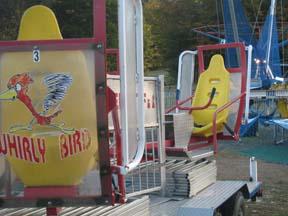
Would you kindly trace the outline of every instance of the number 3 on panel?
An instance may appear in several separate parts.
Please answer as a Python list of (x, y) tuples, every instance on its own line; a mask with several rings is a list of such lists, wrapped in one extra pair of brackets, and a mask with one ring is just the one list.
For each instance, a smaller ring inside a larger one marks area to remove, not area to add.
[(34, 62), (36, 63), (40, 62), (40, 49), (38, 47), (34, 47), (33, 52), (33, 56), (32, 57)]

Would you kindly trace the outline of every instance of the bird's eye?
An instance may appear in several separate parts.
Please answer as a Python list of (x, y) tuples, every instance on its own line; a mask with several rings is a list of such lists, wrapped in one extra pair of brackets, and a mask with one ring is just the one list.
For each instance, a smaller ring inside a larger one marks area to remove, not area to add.
[(22, 87), (18, 82), (15, 86), (15, 89), (18, 93), (22, 88)]

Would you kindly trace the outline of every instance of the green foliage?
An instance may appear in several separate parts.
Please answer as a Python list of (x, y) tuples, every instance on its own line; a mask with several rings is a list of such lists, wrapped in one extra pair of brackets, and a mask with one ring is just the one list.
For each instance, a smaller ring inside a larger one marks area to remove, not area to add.
[(144, 24), (144, 51), (145, 61), (144, 65), (145, 67), (145, 71), (148, 71), (153, 70), (157, 68), (161, 68), (162, 66), (161, 61), (162, 63), (162, 57), (159, 49), (155, 40), (156, 37), (152, 34), (152, 26), (146, 22)]
[[(191, 30), (194, 28), (204, 26), (223, 24), (221, 9), (221, 0), (145, 0), (143, 4), (144, 6), (144, 34), (145, 72), (160, 69), (168, 69), (171, 78), (176, 80), (178, 58), (179, 54), (186, 49), (195, 49), (197, 45), (212, 43), (216, 43), (204, 37), (198, 35)], [(55, 13), (57, 18), (64, 38), (74, 38), (91, 37), (93, 33), (92, 30), (93, 21), (92, 8), (92, 0), (0, 0), (0, 40), (14, 40), (16, 39), (21, 17), (24, 11), (29, 7), (36, 4), (41, 4), (50, 7)], [(117, 0), (107, 0), (107, 47), (114, 48), (118, 48)], [(256, 0), (242, 0), (247, 14), (251, 22), (259, 21), (257, 28), (261, 26), (269, 9), (270, 1)], [(288, 21), (288, 14), (286, 12), (288, 8), (288, 1), (283, 0), (279, 0), (277, 6), (279, 29), (282, 21)], [(280, 38), (286, 39), (288, 34), (282, 34)], [(287, 57), (288, 53), (284, 52), (281, 54)], [(286, 25), (283, 30), (288, 30)]]
[[(191, 49), (200, 44), (207, 43), (207, 39), (199, 37), (192, 32), (192, 28), (201, 26), (202, 25), (208, 25), (215, 21), (216, 12), (213, 8), (215, 4), (211, 5), (212, 0), (205, 0), (201, 1), (193, 0), (180, 0), (176, 1), (166, 0), (151, 0), (145, 4), (144, 14), (146, 22), (151, 26), (152, 37), (153, 41), (151, 42), (157, 49), (159, 55), (155, 62), (151, 61), (152, 69), (156, 69), (158, 67), (168, 68), (172, 77), (176, 80), (177, 72), (178, 54), (186, 49)], [(211, 11), (210, 16), (202, 11)]]
[(118, 7), (117, 1), (113, 0), (107, 0), (106, 4), (107, 6), (107, 12), (106, 10), (107, 15), (106, 20), (107, 18), (107, 47), (112, 48), (118, 48), (118, 18), (117, 5)]
[(92, 37), (92, 0), (78, 1), (80, 0), (24, 0), (0, 0), (0, 30), (1, 28), (0, 39), (3, 40), (15, 40), (17, 36), (19, 25), (22, 15), (26, 9), (34, 5), (39, 4), (44, 5), (51, 8), (55, 13), (59, 23), (63, 37), (66, 38)]
[(16, 39), (17, 31), (22, 12), (23, 4), (24, 3), (20, 0), (1, 0), (0, 7), (0, 40), (9, 40)]
[(93, 33), (93, 17), (92, 0), (81, 0), (83, 1), (75, 0), (50, 0), (50, 6), (56, 15), (61, 29), (62, 34), (64, 38), (83, 38), (92, 37)]

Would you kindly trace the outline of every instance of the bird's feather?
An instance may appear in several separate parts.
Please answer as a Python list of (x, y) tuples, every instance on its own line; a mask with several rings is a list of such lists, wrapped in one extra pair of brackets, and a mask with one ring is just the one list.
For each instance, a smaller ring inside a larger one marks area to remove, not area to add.
[(67, 93), (67, 91), (71, 85), (72, 83), (72, 79), (71, 75), (67, 74), (57, 73), (53, 73), (55, 74), (50, 74), (44, 77), (44, 83), (47, 87), (48, 92), (46, 97), (44, 100), (43, 108), (47, 111), (52, 107), (57, 106), (63, 99)]

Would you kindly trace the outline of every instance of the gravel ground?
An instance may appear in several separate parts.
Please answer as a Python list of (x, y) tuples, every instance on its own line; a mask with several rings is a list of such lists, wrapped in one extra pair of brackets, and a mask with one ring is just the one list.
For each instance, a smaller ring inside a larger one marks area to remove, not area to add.
[[(282, 164), (276, 164), (258, 160), (258, 179), (263, 182), (263, 197), (258, 199), (256, 202), (251, 202), (247, 203), (248, 215), (255, 216), (288, 216), (288, 165)], [(240, 153), (241, 149), (246, 149), (253, 146), (259, 146), (260, 149), (262, 145), (272, 145), (271, 134), (271, 130), (266, 128), (260, 128), (260, 133), (259, 137), (253, 138), (244, 138), (240, 144), (232, 144), (230, 143), (220, 144), (220, 148), (221, 150), (217, 157), (218, 179), (221, 180), (230, 180), (232, 179), (247, 180), (249, 176), (249, 157), (243, 156)], [(284, 143), (284, 145), (288, 145), (288, 143)]]

